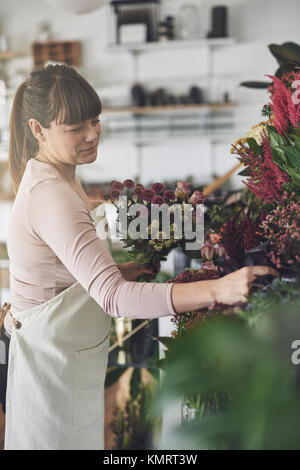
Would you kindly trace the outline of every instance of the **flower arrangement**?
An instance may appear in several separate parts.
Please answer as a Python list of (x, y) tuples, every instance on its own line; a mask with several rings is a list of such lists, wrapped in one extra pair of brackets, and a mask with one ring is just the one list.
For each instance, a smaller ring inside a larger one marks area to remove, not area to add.
[[(246, 166), (240, 174), (245, 177), (244, 183), (247, 189), (242, 195), (243, 201), (236, 204), (228, 211), (225, 206), (214, 206), (210, 211), (206, 228), (205, 241), (201, 251), (203, 265), (199, 271), (186, 270), (170, 282), (190, 282), (217, 278), (247, 264), (269, 264), (284, 274), (291, 271), (296, 275), (300, 275), (300, 103), (296, 98), (295, 84), (300, 78), (300, 72), (290, 70), (279, 78), (272, 76), (273, 82), (269, 87), (270, 101), (263, 109), (263, 113), (268, 119), (253, 126), (244, 138), (238, 140), (232, 147), (232, 152)], [(177, 329), (172, 335), (180, 335), (183, 330), (190, 328), (210, 317), (223, 315), (233, 311), (234, 307), (229, 309), (224, 306), (218, 305), (211, 309), (205, 309), (176, 316), (173, 320)]]
[[(247, 189), (241, 193), (241, 199), (229, 207), (225, 205), (212, 207), (208, 213), (204, 245), (201, 251), (203, 263), (200, 270), (186, 270), (168, 282), (192, 282), (198, 280), (215, 279), (244, 265), (269, 264), (282, 274), (281, 278), (253, 283), (247, 304), (228, 306), (220, 305), (174, 316), (173, 321), (176, 327), (171, 339), (161, 338), (167, 349), (164, 367), (167, 373), (173, 373), (178, 384), (178, 367), (173, 367), (170, 358), (185, 358), (184, 353), (194, 335), (198, 337), (195, 344), (201, 346), (205, 343), (207, 347), (201, 364), (193, 351), (182, 370), (189, 366), (191, 357), (196, 357), (195, 363), (196, 367), (191, 375), (190, 388), (178, 387), (180, 395), (184, 394), (185, 405), (206, 421), (199, 424), (199, 432), (194, 435), (201, 436), (207, 423), (207, 415), (212, 411), (213, 420), (220, 419), (215, 434), (220, 437), (224, 424), (224, 412), (233, 412), (234, 420), (238, 402), (234, 398), (249, 374), (245, 373), (245, 379), (232, 382), (232, 371), (247, 369), (249, 356), (255, 349), (249, 343), (241, 341), (241, 335), (253, 335), (256, 339), (268, 331), (274, 335), (273, 322), (258, 335), (255, 330), (266, 315), (274, 312), (277, 306), (282, 311), (299, 302), (300, 268), (300, 74), (300, 47), (287, 42), (283, 47), (274, 45), (270, 49), (278, 59), (280, 67), (275, 76), (269, 76), (274, 82), (268, 84), (270, 101), (263, 109), (263, 115), (268, 119), (257, 124), (242, 138), (233, 145), (232, 152), (245, 166), (240, 174), (245, 177), (243, 183)], [(228, 366), (228, 379), (232, 386), (224, 388), (225, 380), (219, 378), (226, 367), (226, 354), (232, 345), (233, 366)], [(251, 428), (252, 418), (246, 419), (245, 410), (248, 411), (250, 394), (241, 407), (241, 422)], [(215, 348), (211, 346), (213, 341), (220, 354), (218, 367), (214, 368), (213, 356)], [(223, 343), (227, 323), (233, 334), (225, 348)], [(245, 345), (245, 362), (241, 360), (237, 351), (241, 344)], [(207, 340), (206, 331), (211, 327), (219, 330), (219, 337), (215, 333)], [(186, 340), (184, 347), (179, 355), (177, 348)], [(289, 401), (290, 395), (284, 390), (283, 399)], [(195, 378), (199, 370), (200, 383), (195, 384)], [(257, 365), (261, 365), (263, 354), (258, 357)], [(247, 86), (256, 87), (257, 83), (248, 82)], [(173, 393), (175, 382), (169, 386)], [(261, 381), (257, 387), (260, 397)], [(292, 282), (285, 282), (287, 273), (289, 278)], [(279, 332), (284, 320), (280, 320)], [(278, 405), (273, 416), (278, 414)], [(170, 375), (165, 383), (170, 383)], [(241, 323), (237, 330), (235, 324)], [(255, 413), (260, 416), (255, 407)]]
[(200, 242), (196, 235), (201, 235), (199, 228), (203, 222), (202, 205), (205, 199), (202, 191), (196, 190), (191, 194), (190, 184), (185, 181), (178, 181), (175, 190), (166, 189), (163, 184), (158, 182), (146, 187), (131, 180), (125, 180), (124, 182), (112, 181), (111, 185), (110, 197), (117, 210), (117, 219), (119, 231), (119, 236), (123, 243), (123, 247), (130, 249), (130, 258), (140, 266), (153, 266), (164, 260), (171, 250), (179, 246), (185, 249), (187, 242)]

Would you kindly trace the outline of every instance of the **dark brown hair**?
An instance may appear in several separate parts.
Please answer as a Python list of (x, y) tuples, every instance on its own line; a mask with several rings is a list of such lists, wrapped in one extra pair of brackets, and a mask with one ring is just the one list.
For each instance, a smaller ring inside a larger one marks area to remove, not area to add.
[(16, 194), (28, 160), (35, 157), (39, 149), (39, 142), (33, 135), (29, 125), (29, 119), (34, 118), (45, 128), (49, 128), (51, 123), (54, 119), (57, 124), (77, 124), (100, 114), (102, 108), (100, 98), (92, 87), (74, 68), (61, 64), (55, 64), (33, 71), (28, 79), (20, 85), (15, 95), (10, 116), (9, 171), (12, 179), (14, 192)]

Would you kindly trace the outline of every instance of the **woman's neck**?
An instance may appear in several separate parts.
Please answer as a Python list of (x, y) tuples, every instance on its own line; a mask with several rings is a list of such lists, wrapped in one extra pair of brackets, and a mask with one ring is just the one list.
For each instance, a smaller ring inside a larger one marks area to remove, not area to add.
[(63, 178), (69, 182), (69, 184), (73, 185), (77, 183), (76, 176), (76, 165), (70, 165), (58, 162), (53, 162), (39, 152), (34, 159), (43, 163), (46, 163), (51, 165), (60, 173)]

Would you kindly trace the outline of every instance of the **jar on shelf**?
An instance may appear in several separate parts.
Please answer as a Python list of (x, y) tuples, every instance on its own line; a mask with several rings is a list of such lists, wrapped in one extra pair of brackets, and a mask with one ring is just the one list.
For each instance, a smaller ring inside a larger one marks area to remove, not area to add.
[(199, 11), (197, 7), (191, 3), (187, 3), (180, 8), (178, 20), (178, 38), (184, 40), (190, 40), (199, 38)]

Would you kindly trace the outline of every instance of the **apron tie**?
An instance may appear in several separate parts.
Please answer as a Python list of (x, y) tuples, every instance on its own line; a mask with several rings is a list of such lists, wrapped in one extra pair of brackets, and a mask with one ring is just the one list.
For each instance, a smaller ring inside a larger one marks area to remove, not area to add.
[(20, 329), (21, 327), (21, 323), (14, 318), (10, 312), (11, 304), (7, 302), (6, 301), (3, 305), (3, 307), (0, 307), (0, 325), (2, 329), (6, 315), (10, 315), (9, 316), (12, 321), (12, 322), (16, 329)]

